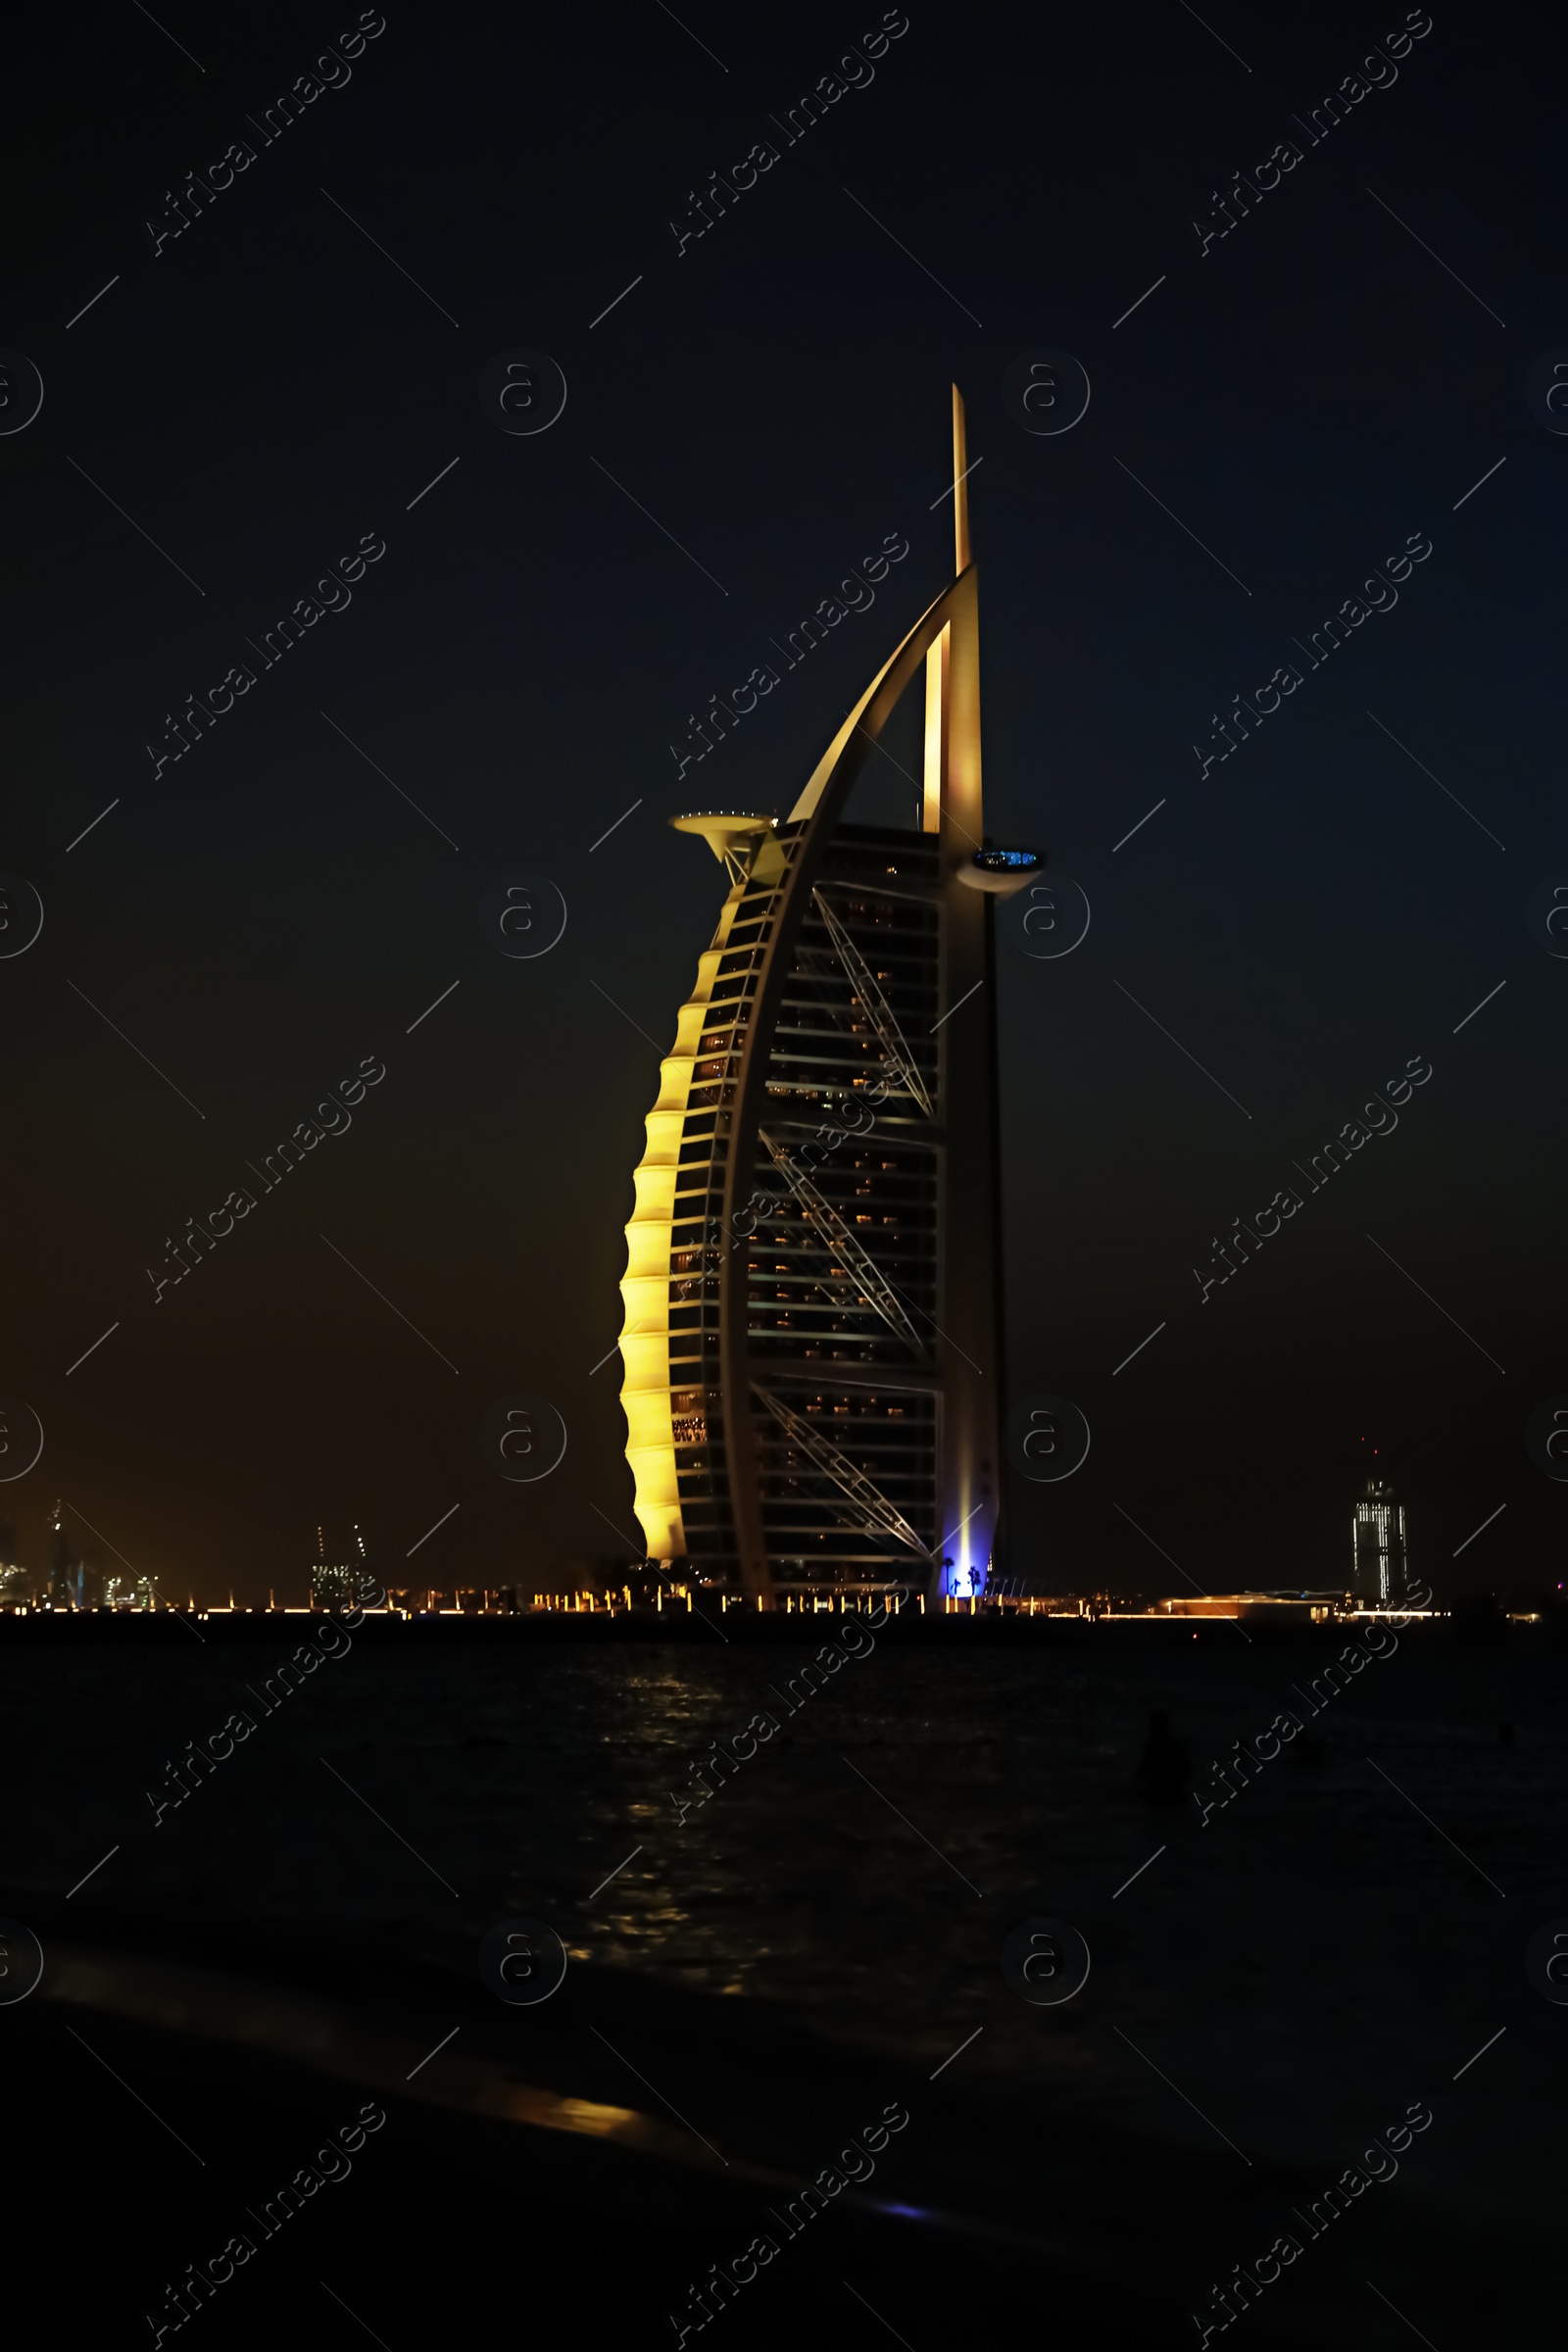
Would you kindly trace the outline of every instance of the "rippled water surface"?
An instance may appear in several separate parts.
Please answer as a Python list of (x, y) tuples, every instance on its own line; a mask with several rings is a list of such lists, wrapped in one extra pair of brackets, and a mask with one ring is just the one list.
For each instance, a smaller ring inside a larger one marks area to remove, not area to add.
[[(1164, 1810), (1141, 1799), (1133, 1775), (1151, 1708), (1165, 1707), (1198, 1774), (1291, 1706), (1329, 1653), (1327, 1642), (1232, 1639), (1231, 1627), (1158, 1649), (1106, 1631), (1061, 1645), (961, 1652), (879, 1643), (802, 1696), (803, 1646), (419, 1646), (362, 1639), (266, 1716), (257, 1697), (274, 1653), (256, 1647), (11, 1649), (0, 1655), (9, 1807), (8, 1901), (24, 1916), (29, 1891), (55, 1898), (118, 1843), (70, 1912), (100, 1938), (123, 1916), (171, 1955), (195, 1947), (214, 1921), (315, 1944), (383, 1935), (408, 1956), (466, 1970), (483, 1930), (517, 1912), (553, 1921), (580, 1966), (640, 1972), (657, 1984), (797, 2013), (821, 2034), (938, 2063), (981, 2028), (962, 2064), (1001, 2094), (1081, 2097), (1140, 2128), (1213, 2146), (1213, 2131), (1250, 2150), (1340, 2149), (1377, 2127), (1383, 2105), (1440, 2087), (1500, 2025), (1513, 2032), (1477, 2066), (1446, 2153), (1470, 2195), (1531, 2196), (1546, 2118), (1517, 2099), (1531, 2040), (1561, 2018), (1528, 1992), (1520, 1958), (1530, 1930), (1568, 1905), (1556, 1878), (1568, 1824), (1559, 1661), (1541, 1639), (1468, 1650), (1443, 1636), (1406, 1634), (1397, 1656), (1372, 1663), (1312, 1722), (1319, 1759), (1289, 1748), (1204, 1827), (1190, 1799)], [(1030, 2009), (1004, 1987), (997, 1958), (1007, 1928), (1033, 1910), (1076, 1923), (1094, 1953), (1090, 1984), (1062, 2009)], [(147, 1796), (191, 1737), (208, 1738), (236, 1706), (258, 1719), (254, 1736), (155, 1829)], [(690, 1766), (762, 1714), (779, 1727), (706, 1803), (693, 1804)], [(1475, 2141), (1494, 2138), (1477, 2190)]]

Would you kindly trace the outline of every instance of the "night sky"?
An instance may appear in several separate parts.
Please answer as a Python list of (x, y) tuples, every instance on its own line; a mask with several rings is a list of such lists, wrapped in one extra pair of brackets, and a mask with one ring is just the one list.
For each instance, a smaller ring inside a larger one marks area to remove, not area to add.
[[(1413, 1566), (1458, 1590), (1557, 1582), (1567, 1500), (1526, 1454), (1526, 1419), (1568, 1382), (1561, 1345), (1564, 1019), (1568, 970), (1528, 929), (1530, 895), (1568, 871), (1559, 735), (1568, 445), (1526, 401), (1530, 369), (1568, 345), (1558, 101), (1568, 39), (1548, 12), (1365, 10), (1015, 12), (878, 11), (671, 13), (651, 4), (596, 11), (304, 10), (44, 12), (14, 30), (5, 192), (11, 263), (0, 343), (42, 372), (42, 411), (1, 442), (8, 777), (0, 866), (42, 896), (42, 934), (0, 965), (6, 1034), (7, 1293), (0, 1388), (42, 1417), (43, 1458), (0, 1494), (20, 1558), (41, 1566), (55, 1495), (93, 1557), (155, 1574), (175, 1596), (301, 1599), (318, 1521), (340, 1556), (357, 1519), (385, 1580), (550, 1586), (637, 1545), (617, 1392), (623, 1233), (646, 1111), (724, 887), (706, 850), (663, 822), (693, 806), (786, 811), (848, 706), (952, 571), (948, 384), (967, 399), (991, 831), (1038, 847), (1089, 896), (1088, 937), (1054, 961), (1023, 953), (1017, 901), (999, 937), (1009, 1403), (1050, 1392), (1080, 1405), (1094, 1443), (1070, 1482), (1014, 1489), (1008, 1567), (1043, 1589), (1185, 1589), (1158, 1549), (1203, 1586), (1346, 1581), (1350, 1504), (1373, 1448), (1408, 1504)], [(699, 717), (891, 537), (909, 553), (701, 764), (676, 772)], [(480, 1456), (484, 1413), (516, 1391), (554, 1401), (569, 1444), (548, 1480), (508, 1487)], [(480, 930), (483, 893), (521, 871), (556, 884), (568, 921), (548, 955), (508, 959)], [(1071, 431), (1026, 433), (1003, 404), (1005, 371), (1042, 349), (1074, 355), (1093, 392)], [(489, 363), (531, 351), (564, 372), (565, 409), (545, 431), (506, 433), (480, 406)], [(1432, 1073), (1317, 1194), (1298, 1169), (1413, 1061)], [(155, 1299), (172, 1243), (240, 1186), (257, 1205)], [(270, 1194), (252, 1171), (332, 1093), (341, 1121)], [(1302, 1205), (1220, 1286), (1216, 1246), (1292, 1185)], [(1225, 714), (1293, 663), (1300, 681), (1223, 760)], [(1378, 42), (1386, 55), (1332, 131), (1309, 122)], [(915, 790), (882, 760), (862, 812), (903, 822)], [(842, 71), (826, 117), (792, 141), (775, 119)], [(776, 158), (721, 209), (696, 200), (761, 145)], [(1345, 644), (1309, 658), (1312, 632), (1363, 595)], [(266, 632), (309, 599), (301, 640), (266, 663)], [(266, 109), (316, 74), (301, 118), (267, 136)], [(32, 399), (13, 358), (5, 420)]]

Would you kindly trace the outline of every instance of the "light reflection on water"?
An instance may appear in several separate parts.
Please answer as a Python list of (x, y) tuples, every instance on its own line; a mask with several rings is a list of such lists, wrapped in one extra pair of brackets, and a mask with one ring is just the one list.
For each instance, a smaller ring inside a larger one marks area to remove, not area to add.
[[(267, 1670), (255, 1649), (0, 1653), (0, 1740), (14, 1790), (9, 1886), (62, 1892), (117, 1839), (123, 1849), (92, 1883), (100, 1918), (152, 1905), (172, 1952), (203, 1918), (293, 1929), (325, 1940), (386, 1928), (411, 1949), (466, 1970), (476, 1937), (498, 1918), (522, 1913), (554, 1921), (578, 1964), (636, 1972), (692, 1992), (785, 2006), (822, 2034), (936, 2064), (981, 2025), (963, 2068), (1001, 2085), (1093, 2085), (1097, 2097), (1148, 2100), (1149, 2082), (1107, 2030), (1113, 2021), (1151, 2053), (1179, 2045), (1242, 2136), (1266, 2137), (1278, 2115), (1270, 2082), (1314, 2082), (1327, 2050), (1344, 2099), (1357, 2063), (1387, 2069), (1391, 2030), (1412, 2065), (1452, 2038), (1441, 1992), (1446, 1976), (1475, 1973), (1473, 1904), (1496, 1901), (1365, 1765), (1374, 1753), (1535, 1921), (1555, 1907), (1541, 1873), (1565, 1832), (1564, 1748), (1544, 1651), (1514, 1652), (1507, 1667), (1432, 1643), (1369, 1670), (1325, 1715), (1316, 1769), (1283, 1758), (1203, 1830), (1190, 1804), (1162, 1813), (1140, 1800), (1132, 1777), (1151, 1708), (1164, 1707), (1199, 1769), (1265, 1725), (1304, 1667), (1296, 1651), (1236, 1643), (956, 1654), (879, 1643), (790, 1716), (777, 1696), (809, 1652), (733, 1644), (725, 1650), (479, 1646), (400, 1651), (364, 1640), (293, 1696), (155, 1831), (143, 1790), (161, 1786), (163, 1760), (217, 1729)], [(997, 1958), (1008, 1928), (1034, 1910), (1073, 1920), (1095, 1950), (1091, 1988), (1063, 2010), (1031, 2010), (1004, 1989)], [(688, 1765), (762, 1711), (781, 1729), (681, 1826), (670, 1790), (689, 1790)], [(425, 1868), (321, 1768), (323, 1755), (426, 1863)], [(1407, 1949), (1411, 1913), (1423, 1918), (1420, 1967)], [(1505, 1717), (1520, 1729), (1505, 1754), (1494, 1728)], [(1168, 1850), (1111, 1899), (1162, 1842)]]

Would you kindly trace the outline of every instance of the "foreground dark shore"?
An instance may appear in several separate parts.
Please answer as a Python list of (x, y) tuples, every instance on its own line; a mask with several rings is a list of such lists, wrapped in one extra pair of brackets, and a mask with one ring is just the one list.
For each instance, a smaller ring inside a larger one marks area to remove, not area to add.
[[(125, 1952), (56, 1951), (48, 1994), (7, 2037), (11, 2142), (27, 2150), (26, 2180), (12, 2206), (22, 2269), (38, 2265), (64, 2340), (99, 2344), (188, 2340), (167, 2296), (239, 2235), (255, 2251), (188, 2321), (191, 2343), (341, 2345), (360, 2340), (349, 2314), (394, 2352), (475, 2328), (564, 2325), (592, 2344), (672, 2345), (695, 2316), (689, 2294), (762, 2233), (779, 2252), (712, 2321), (712, 2341), (766, 2347), (875, 2342), (886, 2314), (915, 2352), (959, 2337), (1046, 2328), (1054, 2344), (1131, 2351), (1199, 2340), (1187, 2310), (1291, 2228), (1304, 2253), (1244, 2322), (1255, 2346), (1383, 2348), (1398, 2331), (1362, 2281), (1368, 2267), (1405, 2308), (1442, 2312), (1441, 2344), (1540, 2345), (1548, 2296), (1541, 2220), (1476, 2216), (1461, 2230), (1440, 2196), (1377, 2191), (1377, 2215), (1349, 2212), (1320, 2243), (1294, 2222), (1334, 2175), (1308, 2163), (1250, 2163), (1095, 2123), (1074, 2099), (1018, 2101), (853, 2054), (779, 2020), (660, 1993), (591, 1969), (573, 1972), (549, 2020), (505, 2017), (473, 1985), (378, 1960), (370, 1996), (353, 1982), (368, 1953), (258, 1952), (250, 1943), (231, 1969), (159, 1963)], [(803, 2225), (800, 2191), (890, 2111), (909, 2119), (864, 2181)], [(343, 2167), (324, 2145), (368, 2110), (387, 2119)], [(83, 2218), (61, 2209), (90, 2145), (95, 2191), (82, 2264)], [(622, 2052), (679, 2090), (686, 2129), (630, 2077)], [(304, 2167), (324, 2180), (283, 2223), (270, 2201)]]
[[(715, 2345), (866, 2344), (1042, 2329), (1064, 2347), (1192, 2345), (1211, 2290), (1290, 2232), (1302, 2251), (1236, 2323), (1235, 2343), (1391, 2352), (1414, 2325), (1438, 2349), (1543, 2344), (1560, 2165), (1551, 2120), (1565, 2084), (1564, 2017), (1526, 1982), (1523, 1944), (1567, 1904), (1556, 1860), (1568, 1827), (1560, 1648), (1538, 1627), (1479, 1642), (1426, 1627), (1320, 1706), (1310, 1752), (1284, 1754), (1219, 1814), (1146, 1802), (1134, 1772), (1152, 1709), (1167, 1710), (1199, 1777), (1306, 1692), (1344, 1638), (1043, 1622), (999, 1639), (988, 1619), (892, 1627), (807, 1703), (785, 1698), (837, 1620), (650, 1643), (636, 1619), (371, 1621), (178, 1806), (153, 1817), (165, 1766), (247, 1702), (315, 1623), (300, 1617), (175, 1622), (74, 1647), (89, 1619), (0, 1643), (0, 1749), (16, 1798), (0, 1908), (42, 1939), (45, 1973), (32, 1997), (0, 2009), (12, 2131), (14, 2277), (70, 2342), (151, 2342), (142, 2315), (241, 2231), (256, 2250), (178, 2331), (181, 2343), (408, 2346), (472, 2329), (566, 2325), (595, 2344), (674, 2344), (690, 2289), (767, 2232), (780, 2250), (701, 2333)], [(555, 1927), (570, 1956), (561, 1990), (536, 2007), (503, 2007), (479, 1982), (477, 1947), (496, 1923), (521, 1915)], [(1082, 1992), (1057, 2008), (1019, 2001), (999, 1964), (1007, 1932), (1039, 1913), (1074, 1924), (1094, 1953)], [(893, 2103), (909, 2117), (863, 2178), (791, 2238), (778, 2216)], [(1302, 2216), (1417, 2101), (1434, 2119), (1383, 2180), (1315, 2235)], [(708, 1803), (680, 1808), (692, 1768), (766, 1706), (781, 1729)], [(303, 2169), (324, 2180), (269, 2237), (245, 2222)], [(386, 2116), (334, 2181), (323, 2149), (369, 2102)]]

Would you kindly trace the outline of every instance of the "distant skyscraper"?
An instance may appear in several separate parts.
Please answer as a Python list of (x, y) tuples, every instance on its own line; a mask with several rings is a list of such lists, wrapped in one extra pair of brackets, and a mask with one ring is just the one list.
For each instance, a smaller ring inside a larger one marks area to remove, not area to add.
[(87, 1564), (77, 1553), (66, 1529), (63, 1503), (57, 1499), (50, 1512), (51, 1555), (46, 1587), (47, 1596), (54, 1606), (64, 1608), (83, 1608), (97, 1604), (101, 1581), (98, 1571)]
[(367, 1548), (360, 1527), (355, 1523), (353, 1553), (348, 1561), (330, 1563), (325, 1557), (324, 1529), (318, 1527), (318, 1553), (311, 1567), (311, 1598), (313, 1606), (326, 1608), (355, 1603), (359, 1594), (369, 1583)]
[[(977, 582), (969, 552), (962, 402), (953, 391), (956, 575), (895, 650), (844, 720), (786, 820), (737, 812), (693, 813), (671, 821), (708, 842), (731, 885), (663, 1069), (627, 1232), (622, 1396), (638, 1510), (651, 1559), (677, 1560), (770, 1608), (780, 1593), (906, 1581), (934, 1597), (983, 1591), (999, 1522), (1001, 1359), (993, 900), (1026, 884), (1040, 857), (987, 844), (981, 804)], [(913, 828), (845, 822), (850, 796), (902, 694), (924, 675), (924, 799)]]
[(1406, 1583), (1405, 1520), (1403, 1506), (1396, 1501), (1393, 1488), (1376, 1476), (1367, 1477), (1365, 1494), (1355, 1505), (1352, 1522), (1352, 1589), (1356, 1597), (1386, 1607), (1403, 1595)]

